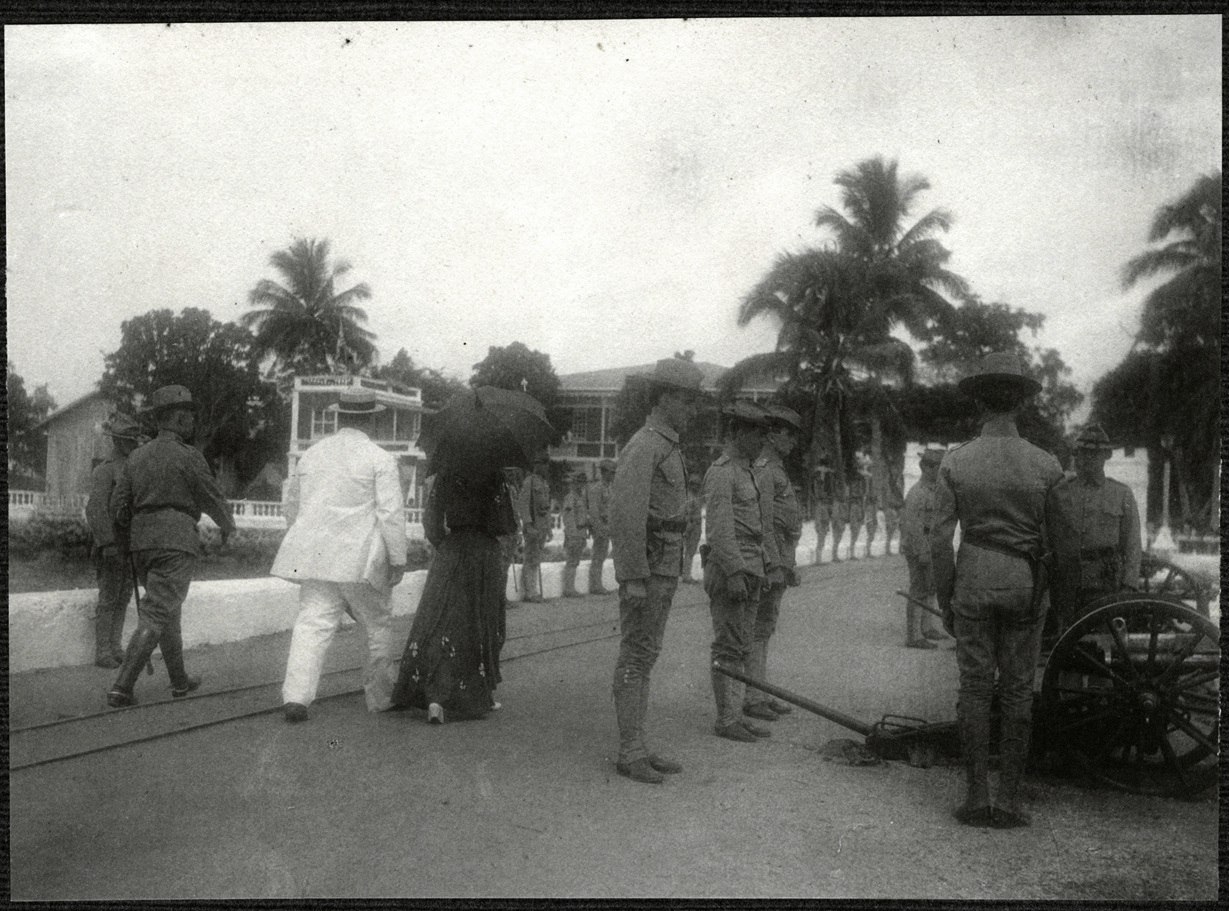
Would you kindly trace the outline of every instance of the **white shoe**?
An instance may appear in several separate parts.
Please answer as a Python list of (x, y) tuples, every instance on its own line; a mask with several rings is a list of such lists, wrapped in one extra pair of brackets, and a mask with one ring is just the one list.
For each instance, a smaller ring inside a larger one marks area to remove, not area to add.
[(497, 701), (493, 701), (491, 705), (491, 711), (497, 711), (502, 708), (502, 704)]
[(444, 724), (444, 711), (441, 705), (437, 703), (431, 703), (428, 708), (428, 722), (432, 724)]

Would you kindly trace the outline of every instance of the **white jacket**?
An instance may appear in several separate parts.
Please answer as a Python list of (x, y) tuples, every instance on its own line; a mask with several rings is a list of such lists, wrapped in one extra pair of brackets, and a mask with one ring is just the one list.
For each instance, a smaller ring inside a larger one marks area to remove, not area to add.
[(312, 445), (299, 461), (289, 484), (284, 511), (289, 526), (270, 573), (296, 583), (305, 579), (341, 582), (365, 581), (386, 591), (388, 566), (405, 566), (407, 549), (406, 522), (398, 469), (394, 456), (370, 441), (365, 433), (352, 428), (344, 428)]

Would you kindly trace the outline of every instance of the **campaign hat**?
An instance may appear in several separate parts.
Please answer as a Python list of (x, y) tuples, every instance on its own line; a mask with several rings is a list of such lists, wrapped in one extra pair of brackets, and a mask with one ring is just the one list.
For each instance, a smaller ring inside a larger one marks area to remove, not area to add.
[(720, 413), (732, 422), (739, 422), (766, 429), (770, 422), (770, 417), (763, 407), (750, 401), (738, 400), (722, 408)]
[(963, 392), (970, 395), (976, 395), (979, 390), (995, 386), (1006, 386), (1014, 388), (1023, 394), (1030, 395), (1036, 394), (1041, 388), (1041, 384), (1029, 375), (1019, 357), (1009, 352), (994, 352), (985, 356), (975, 371), (959, 381), (958, 388)]
[(801, 432), (803, 428), (801, 416), (794, 410), (782, 405), (773, 403), (763, 407), (771, 423), (777, 425), (784, 424), (794, 431)]
[(939, 465), (942, 461), (947, 451), (939, 448), (926, 448), (920, 455), (920, 462), (923, 466), (928, 465)]
[(1112, 451), (1113, 446), (1108, 436), (1102, 426), (1096, 423), (1091, 423), (1084, 426), (1075, 438), (1074, 449), (1095, 449), (1105, 451)]
[(174, 408), (196, 409), (198, 404), (193, 401), (190, 391), (182, 385), (173, 384), (158, 388), (150, 396), (143, 410), (144, 413), (155, 414), (167, 409)]
[(657, 361), (651, 373), (637, 375), (640, 380), (659, 386), (701, 393), (703, 373), (693, 362), (678, 358), (665, 358)]
[(138, 442), (148, 438), (139, 422), (132, 417), (121, 413), (115, 412), (102, 424), (102, 431), (113, 438)]

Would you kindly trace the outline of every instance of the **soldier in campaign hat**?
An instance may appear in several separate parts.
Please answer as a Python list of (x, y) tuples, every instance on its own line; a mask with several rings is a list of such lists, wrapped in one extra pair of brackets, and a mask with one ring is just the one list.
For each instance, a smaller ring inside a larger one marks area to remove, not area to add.
[(550, 461), (549, 455), (545, 450), (535, 455), (532, 471), (526, 476), (522, 485), (518, 502), (518, 515), (522, 529), (523, 550), (522, 575), (522, 601), (529, 603), (538, 603), (544, 600), (540, 584), (540, 567), (544, 548), (553, 536), (550, 489), (548, 484)]
[[(801, 417), (793, 410), (778, 404), (770, 404), (764, 407), (768, 420), (765, 445), (754, 465), (762, 497), (771, 503), (772, 521), (763, 531), (767, 553), (772, 555), (775, 564), (767, 568), (754, 613), (750, 651), (746, 663), (747, 675), (767, 682), (769, 643), (776, 630), (781, 603), (787, 586), (797, 586), (799, 582), (796, 566), (795, 551), (801, 535), (802, 515), (793, 485), (783, 463), (796, 446), (802, 429)], [(793, 711), (789, 705), (751, 687), (745, 687), (742, 711), (746, 716), (774, 722), (779, 715)]]
[(589, 593), (603, 595), (608, 593), (603, 584), (602, 573), (610, 548), (610, 521), (616, 463), (612, 460), (604, 458), (599, 464), (599, 476), (589, 482), (585, 495), (591, 535), (591, 557), (589, 573)]
[(704, 483), (708, 556), (704, 572), (704, 586), (710, 600), (714, 637), (711, 647), (711, 678), (717, 713), (714, 734), (737, 742), (753, 742), (770, 735), (770, 731), (743, 719), (745, 684), (718, 671), (718, 665), (745, 674), (752, 650), (755, 619), (764, 578), (779, 575), (779, 560), (772, 531), (773, 509), (770, 481), (754, 464), (761, 454), (770, 418), (760, 406), (740, 400), (722, 411), (728, 425), (728, 439), (723, 452), (707, 470)]
[(1061, 568), (1054, 599), (1060, 631), (1076, 619), (1078, 610), (1101, 596), (1138, 587), (1141, 561), (1141, 537), (1139, 511), (1134, 495), (1128, 486), (1105, 475), (1105, 466), (1114, 448), (1101, 425), (1093, 423), (1085, 426), (1077, 435), (1074, 444), (1075, 475), (1064, 479), (1057, 488), (1063, 522), (1055, 536), (1066, 544), (1064, 551), (1071, 553), (1071, 560)]
[(196, 425), (196, 406), (188, 389), (180, 385), (168, 385), (153, 391), (146, 411), (158, 429), (157, 437), (132, 453), (125, 462), (111, 497), (111, 510), (116, 525), (126, 535), (137, 573), (146, 592), (138, 607), (139, 624), (127, 646), (124, 661), (107, 699), (112, 708), (134, 704), (134, 684), (154, 649), (160, 648), (175, 697), (185, 696), (200, 686), (201, 679), (189, 676), (184, 668), (181, 614), (201, 547), (196, 524), (204, 511), (220, 528), (223, 545), (236, 528), (227, 505), (202, 454), (191, 445)]
[(123, 663), (122, 634), (127, 607), (133, 593), (133, 582), (128, 552), (121, 535), (118, 539), (110, 509), (110, 498), (127, 457), (141, 444), (148, 440), (138, 422), (132, 416), (116, 412), (101, 427), (111, 442), (111, 455), (92, 470), (86, 514), (93, 540), (92, 554), (98, 587), (98, 600), (95, 618), (95, 666), (111, 669), (117, 668)]
[(678, 435), (694, 419), (701, 396), (702, 371), (687, 359), (669, 358), (657, 362), (652, 373), (637, 379), (648, 387), (651, 412), (620, 454), (614, 478), (611, 511), (611, 539), (616, 578), (619, 584), (621, 643), (614, 671), (613, 689), (619, 738), (616, 772), (640, 783), (660, 784), (664, 775), (682, 772), (682, 765), (651, 750), (646, 742), (645, 727), (652, 669), (660, 651), (669, 611), (683, 569), (687, 473)]
[[(1064, 472), (1054, 456), (1020, 438), (1015, 415), (1041, 388), (1013, 354), (1002, 352), (988, 355), (977, 371), (959, 382), (959, 388), (979, 404), (983, 419), (980, 436), (946, 454), (938, 471), (931, 549), (937, 595), (947, 630), (955, 635), (959, 671), (958, 722), (966, 764), (966, 798), (954, 814), (962, 824), (1008, 828), (1029, 824), (1019, 792), (1030, 738), (1034, 675), (1039, 656), (1046, 600), (1047, 546), (1052, 542), (1060, 504), (1056, 493)], [(990, 707), (997, 680), (1001, 711), (1000, 780), (992, 803), (989, 782)], [(959, 562), (953, 552), (953, 533), (958, 522), (962, 529)]]
[[(935, 522), (935, 487), (945, 450), (938, 448), (927, 448), (920, 455), (921, 477), (906, 494), (901, 523), (901, 552), (905, 557), (909, 575), (909, 596), (916, 601), (936, 606), (934, 576), (932, 571), (931, 538)], [(924, 611), (911, 601), (906, 604), (907, 647), (919, 649), (935, 649), (935, 641), (948, 638), (933, 615)]]
[(570, 489), (563, 499), (561, 510), (561, 518), (563, 526), (565, 563), (563, 574), (563, 596), (573, 598), (583, 596), (575, 587), (577, 570), (588, 538), (590, 523), (585, 493), (588, 477), (584, 471), (576, 471), (571, 478)]

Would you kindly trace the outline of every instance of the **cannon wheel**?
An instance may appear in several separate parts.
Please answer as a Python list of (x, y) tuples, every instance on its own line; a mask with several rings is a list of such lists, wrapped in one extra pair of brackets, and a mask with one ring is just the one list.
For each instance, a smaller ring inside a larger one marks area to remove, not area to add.
[(1212, 594), (1209, 584), (1175, 564), (1161, 559), (1145, 552), (1141, 560), (1141, 572), (1140, 591), (1147, 594), (1164, 596), (1178, 600), (1194, 606), (1205, 617), (1209, 616), (1209, 606)]
[(1137, 794), (1178, 797), (1197, 795), (1218, 780), (1217, 748), (1219, 729), (1219, 629), (1207, 618), (1176, 599), (1144, 594), (1125, 594), (1092, 610), (1069, 628), (1054, 647), (1044, 670), (1039, 718), (1046, 744), (1052, 744), (1067, 761), (1099, 783)]

